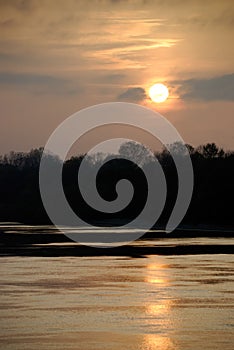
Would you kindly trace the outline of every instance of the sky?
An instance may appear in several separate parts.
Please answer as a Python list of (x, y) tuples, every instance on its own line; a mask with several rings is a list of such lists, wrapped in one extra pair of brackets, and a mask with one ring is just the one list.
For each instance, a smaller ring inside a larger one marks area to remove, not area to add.
[[(230, 0), (115, 0), (56, 0), (0, 0), (0, 118), (1, 122), (0, 135), (0, 155), (12, 151), (28, 151), (32, 148), (43, 146), (55, 128), (70, 115), (83, 108), (101, 103), (119, 101), (137, 103), (159, 112), (173, 124), (186, 142), (195, 146), (209, 142), (214, 142), (225, 149), (234, 149), (234, 47), (233, 43), (234, 29), (234, 2)], [(152, 102), (148, 95), (149, 87), (155, 83), (164, 83), (169, 89), (170, 96), (166, 102), (160, 104)], [(91, 133), (92, 144), (114, 134), (104, 128)], [(91, 144), (84, 138), (77, 147), (80, 153), (84, 153)], [(118, 137), (128, 133), (120, 127)]]

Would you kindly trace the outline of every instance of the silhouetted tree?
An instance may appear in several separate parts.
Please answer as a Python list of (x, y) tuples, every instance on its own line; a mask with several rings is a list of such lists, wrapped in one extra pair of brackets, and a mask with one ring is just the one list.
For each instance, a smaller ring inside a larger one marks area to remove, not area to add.
[(122, 144), (119, 149), (119, 153), (120, 157), (122, 156), (132, 160), (132, 161), (138, 163), (136, 164), (142, 165), (150, 161), (152, 157), (151, 153), (150, 152), (146, 147), (139, 143), (133, 141), (129, 141)]
[(197, 149), (203, 157), (208, 159), (213, 158), (222, 157), (224, 156), (224, 152), (223, 149), (217, 147), (215, 143), (208, 143), (205, 145), (199, 146)]
[[(195, 148), (187, 144), (194, 169), (194, 193), (189, 209), (183, 221), (192, 224), (205, 223), (234, 224), (233, 208), (234, 188), (234, 151), (225, 151), (213, 143), (209, 143)], [(27, 153), (21, 152), (12, 152), (7, 155), (0, 157), (0, 221), (16, 221), (38, 223), (46, 223), (50, 222), (45, 211), (41, 200), (39, 186), (39, 169), (43, 148), (38, 148)], [(109, 155), (99, 154), (86, 157), (88, 171), (92, 172), (95, 166), (99, 167), (102, 163), (107, 162), (100, 169), (97, 175), (97, 188), (100, 195), (105, 199), (111, 201), (117, 197), (116, 184), (120, 179), (127, 178), (134, 186), (134, 198), (127, 208), (119, 213), (114, 214), (109, 218), (123, 218), (127, 220), (136, 216), (144, 206), (147, 196), (147, 183), (142, 169), (134, 163), (134, 159), (141, 166), (150, 170), (152, 157), (146, 148), (137, 143), (131, 141), (124, 144), (120, 147), (120, 156), (113, 160)], [(77, 178), (80, 165), (85, 155), (69, 158), (63, 165), (63, 184), (66, 197), (75, 212), (87, 220), (104, 220), (110, 216), (94, 210), (85, 203), (77, 184)], [(170, 153), (166, 148), (157, 153), (156, 156), (162, 167), (166, 178), (167, 186), (167, 202), (160, 219), (160, 224), (166, 223), (176, 200), (177, 192), (177, 175), (175, 165)], [(170, 150), (179, 156), (184, 156), (180, 143), (170, 145)], [(57, 156), (47, 153), (47, 161), (56, 164), (61, 161)], [(125, 155), (131, 160), (120, 159)]]

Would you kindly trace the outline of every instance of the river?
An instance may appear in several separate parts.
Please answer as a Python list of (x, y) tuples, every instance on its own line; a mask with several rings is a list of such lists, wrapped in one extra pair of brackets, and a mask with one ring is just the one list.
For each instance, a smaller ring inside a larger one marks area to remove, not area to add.
[(212, 350), (219, 349), (232, 350), (234, 342), (234, 317), (233, 313), (234, 303), (233, 255), (217, 254), (160, 256), (152, 255), (138, 258), (107, 256), (109, 257), (37, 257), (5, 256), (1, 257), (0, 277), (1, 337), (0, 346), (2, 350), (66, 349), (93, 350), (158, 350), (183, 349), (190, 350), (201, 349)]

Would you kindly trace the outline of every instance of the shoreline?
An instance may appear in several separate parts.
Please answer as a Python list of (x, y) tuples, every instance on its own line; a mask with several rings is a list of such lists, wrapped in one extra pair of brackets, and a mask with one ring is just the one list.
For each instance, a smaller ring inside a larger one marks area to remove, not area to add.
[[(11, 257), (15, 256), (34, 257), (64, 257), (68, 256), (75, 257), (115, 256), (130, 257), (145, 257), (148, 255), (184, 255), (219, 254), (234, 254), (234, 231), (220, 231), (198, 230), (178, 229), (169, 234), (162, 231), (148, 231), (144, 236), (137, 240), (137, 244), (132, 244), (110, 248), (96, 248), (83, 245), (72, 241), (68, 237), (51, 226), (51, 228), (40, 226), (40, 228), (35, 226), (31, 227), (31, 231), (24, 226), (19, 229), (15, 226), (15, 230), (13, 230), (14, 226), (7, 226), (7, 229), (0, 228), (0, 257)], [(209, 238), (220, 239), (222, 238), (233, 239), (232, 244), (189, 244), (188, 238)], [(167, 239), (169, 243), (168, 245), (157, 245), (157, 240)], [(144, 245), (145, 240), (152, 240), (155, 245)], [(173, 239), (181, 239), (180, 245)]]
[(0, 257), (12, 257), (16, 256), (33, 257), (83, 257), (112, 256), (133, 257), (138, 258), (145, 257), (148, 255), (192, 255), (215, 254), (233, 254), (234, 248), (234, 244), (230, 245), (188, 245), (166, 246), (151, 246), (147, 247), (139, 246), (131, 246), (127, 245), (119, 247), (109, 248), (95, 248), (77, 244), (71, 247), (63, 246), (32, 246), (34, 245), (8, 246), (0, 247)]

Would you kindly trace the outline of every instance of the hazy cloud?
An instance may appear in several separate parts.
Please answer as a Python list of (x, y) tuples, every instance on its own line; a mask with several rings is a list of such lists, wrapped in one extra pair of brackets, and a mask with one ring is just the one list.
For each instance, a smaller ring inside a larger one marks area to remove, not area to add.
[(50, 91), (54, 91), (55, 93), (74, 94), (82, 91), (82, 87), (78, 84), (74, 85), (69, 81), (63, 78), (54, 76), (37, 74), (25, 73), (18, 73), (0, 72), (0, 85), (15, 87), (29, 88), (33, 91), (39, 93), (44, 93)]
[(138, 102), (143, 101), (146, 97), (146, 93), (144, 89), (140, 87), (133, 87), (135, 88), (130, 88), (128, 89), (124, 92), (118, 96), (118, 100), (124, 100), (132, 102)]
[(102, 75), (100, 79), (102, 82), (111, 83), (118, 83), (122, 81), (126, 78), (126, 75), (125, 74), (117, 73), (112, 73), (114, 74), (108, 74), (103, 76)]
[(17, 84), (21, 85), (21, 84), (25, 85), (30, 84), (53, 84), (64, 83), (65, 79), (55, 77), (47, 75), (34, 74), (16, 73), (0, 72), (0, 83), (3, 84)]
[(165, 48), (169, 48), (175, 45), (181, 40), (171, 39), (148, 39), (148, 38), (140, 40), (134, 40), (130, 37), (129, 36), (127, 41), (122, 41), (118, 39), (120, 41), (114, 41), (107, 43), (91, 43), (89, 44), (85, 43), (81, 45), (77, 45), (82, 48), (83, 48), (87, 51), (95, 52), (100, 51), (123, 52), (123, 50), (127, 50), (131, 52), (134, 51), (139, 51), (149, 49)]
[(213, 101), (217, 100), (221, 101), (234, 101), (234, 73), (228, 74), (220, 76), (207, 79), (191, 79), (179, 81), (174, 81), (173, 83), (176, 87), (178, 84), (177, 92), (181, 98), (186, 99), (196, 99), (206, 101)]
[(20, 11), (25, 12), (27, 12), (33, 8), (36, 2), (35, 0), (12, 0), (10, 1), (0, 0), (0, 6), (3, 7), (11, 7), (15, 8)]

